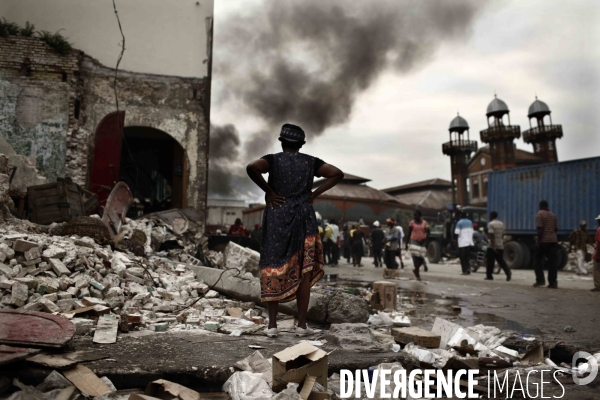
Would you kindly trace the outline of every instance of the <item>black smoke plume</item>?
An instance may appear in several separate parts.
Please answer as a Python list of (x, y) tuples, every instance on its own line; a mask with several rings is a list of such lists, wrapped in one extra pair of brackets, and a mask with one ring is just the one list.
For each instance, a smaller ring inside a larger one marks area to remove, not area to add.
[(265, 129), (250, 135), (241, 157), (243, 162), (269, 151), (276, 139), (280, 126), (287, 122), (302, 126), (307, 133), (307, 140), (320, 135), (328, 128), (348, 121), (357, 98), (387, 69), (408, 73), (431, 58), (437, 48), (445, 42), (467, 39), (475, 18), (488, 0), (371, 0), (367, 1), (333, 0), (265, 0), (257, 7), (240, 9), (240, 13), (223, 21), (215, 20), (214, 77), (220, 81), (220, 102), (230, 102), (264, 121)]

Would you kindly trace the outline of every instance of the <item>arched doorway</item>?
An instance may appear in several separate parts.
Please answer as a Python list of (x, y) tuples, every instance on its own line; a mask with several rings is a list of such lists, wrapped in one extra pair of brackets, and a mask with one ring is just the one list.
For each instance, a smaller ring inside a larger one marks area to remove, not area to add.
[(182, 208), (187, 206), (187, 194), (188, 168), (187, 157), (184, 150), (180, 144), (168, 134), (155, 128), (139, 126), (124, 127), (124, 136), (121, 154), (119, 173), (119, 180), (125, 182), (129, 186), (136, 201), (137, 214), (160, 211), (175, 208)]
[(105, 203), (107, 198), (117, 181), (124, 181), (130, 188), (135, 200), (129, 216), (136, 217), (151, 212), (161, 211), (166, 209), (187, 207), (189, 170), (186, 152), (178, 142), (164, 131), (146, 126), (129, 126), (124, 128), (122, 134), (120, 127), (124, 124), (125, 112), (107, 114), (98, 126), (95, 135), (90, 177), (90, 190), (98, 195), (102, 207)]

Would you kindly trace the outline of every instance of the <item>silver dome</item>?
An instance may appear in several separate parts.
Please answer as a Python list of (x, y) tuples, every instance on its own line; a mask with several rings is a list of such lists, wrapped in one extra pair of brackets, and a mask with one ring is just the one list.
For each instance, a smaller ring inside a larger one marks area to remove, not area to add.
[(508, 107), (505, 102), (495, 97), (493, 101), (488, 105), (486, 115), (489, 116), (493, 114), (502, 112), (506, 113), (510, 112), (509, 111)]
[(464, 118), (459, 115), (457, 115), (451, 122), (449, 128), (450, 131), (454, 130), (469, 129), (469, 126), (467, 122)]
[(531, 105), (529, 108), (528, 113), (528, 117), (530, 118), (538, 114), (547, 115), (551, 113), (550, 109), (546, 103), (541, 101), (536, 98), (536, 99)]

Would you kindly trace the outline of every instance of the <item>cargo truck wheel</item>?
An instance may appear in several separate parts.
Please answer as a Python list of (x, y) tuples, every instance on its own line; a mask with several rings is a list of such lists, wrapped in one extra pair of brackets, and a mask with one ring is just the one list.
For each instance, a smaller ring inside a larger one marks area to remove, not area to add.
[(427, 249), (427, 257), (429, 262), (432, 263), (438, 263), (441, 259), (442, 255), (442, 251), (440, 243), (435, 240), (433, 240), (428, 244)]
[(567, 265), (568, 261), (568, 253), (564, 246), (559, 246), (559, 250), (557, 252), (557, 264), (558, 270), (562, 270)]
[(523, 268), (528, 264), (525, 264), (526, 258), (525, 260), (526, 255), (525, 253), (526, 249), (518, 242), (514, 241), (510, 241), (504, 245), (504, 259), (507, 265), (511, 269), (518, 269)]
[(521, 242), (519, 242), (519, 243), (523, 250), (523, 263), (521, 267), (522, 268), (528, 268), (532, 260), (532, 253), (533, 255), (531, 248), (527, 245)]

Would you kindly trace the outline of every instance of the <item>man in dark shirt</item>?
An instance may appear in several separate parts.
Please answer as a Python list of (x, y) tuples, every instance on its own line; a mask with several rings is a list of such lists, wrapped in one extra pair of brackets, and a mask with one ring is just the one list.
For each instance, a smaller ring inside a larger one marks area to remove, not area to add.
[(536, 242), (536, 248), (534, 256), (534, 265), (536, 277), (536, 283), (532, 286), (540, 287), (545, 285), (545, 279), (543, 265), (544, 256), (547, 258), (548, 276), (548, 288), (558, 289), (557, 282), (557, 255), (558, 257), (557, 219), (556, 215), (549, 210), (547, 201), (542, 200), (539, 204), (540, 211), (536, 214), (536, 224), (538, 236)]
[(380, 227), (379, 221), (375, 221), (373, 225), (373, 229), (371, 232), (371, 243), (374, 260), (375, 267), (383, 267), (382, 257), (383, 243), (385, 236), (384, 232)]

